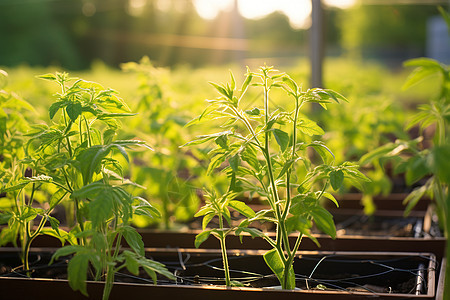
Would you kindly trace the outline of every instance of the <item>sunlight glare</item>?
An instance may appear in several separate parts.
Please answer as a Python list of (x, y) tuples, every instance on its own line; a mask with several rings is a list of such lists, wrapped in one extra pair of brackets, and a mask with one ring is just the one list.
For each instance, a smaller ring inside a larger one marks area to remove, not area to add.
[(275, 1), (271, 0), (239, 0), (239, 11), (245, 18), (254, 19), (261, 18), (276, 11), (279, 11), (286, 15), (289, 19), (290, 25), (294, 28), (306, 28), (308, 25), (308, 18), (311, 12), (311, 0), (298, 0), (294, 1), (290, 0), (279, 0)]
[[(310, 16), (312, 7), (311, 0), (242, 0), (236, 0), (240, 14), (245, 18), (250, 19), (257, 19), (262, 18), (276, 11), (278, 11), (284, 14), (288, 17), (290, 25), (295, 29), (307, 29), (310, 25)], [(194, 5), (197, 12), (202, 18), (210, 20), (216, 18), (220, 11), (226, 11), (232, 9), (235, 2), (235, 0), (194, 0)], [(336, 7), (344, 9), (353, 6), (356, 2), (356, 0), (323, 0), (325, 5)]]
[(233, 6), (233, 4), (234, 0), (194, 0), (194, 2), (193, 2), (197, 12), (202, 18), (210, 20), (214, 19), (218, 15), (219, 11), (225, 11), (230, 10)]
[(138, 16), (141, 15), (144, 9), (147, 4), (147, 0), (130, 0), (129, 3), (128, 11), (130, 15), (134, 16)]
[(356, 0), (324, 0), (324, 3), (329, 6), (332, 6), (337, 7), (342, 9), (346, 9), (351, 7), (355, 5), (356, 4)]

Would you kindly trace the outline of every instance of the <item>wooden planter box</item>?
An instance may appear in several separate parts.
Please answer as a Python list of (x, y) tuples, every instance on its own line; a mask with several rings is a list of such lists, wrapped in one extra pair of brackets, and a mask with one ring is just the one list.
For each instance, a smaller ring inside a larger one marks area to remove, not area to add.
[[(220, 283), (216, 278), (223, 278), (223, 271), (216, 269), (221, 267), (220, 251), (216, 250), (172, 249), (147, 249), (150, 257), (166, 264), (170, 270), (178, 270), (178, 284), (163, 283), (158, 285), (148, 284), (148, 279), (139, 283), (116, 283), (113, 288), (110, 299), (126, 299), (131, 296), (137, 299), (201, 299), (228, 300), (273, 299), (278, 296), (284, 300), (295, 299), (365, 299), (373, 298), (380, 299), (435, 299), (435, 255), (426, 253), (395, 253), (323, 252), (311, 251), (297, 253), (302, 258), (295, 261), (294, 265), (298, 285), (304, 286), (303, 282), (308, 281), (308, 286), (316, 289), (301, 289), (290, 291), (268, 287), (238, 287), (228, 288), (219, 285), (205, 284), (210, 280)], [(71, 290), (66, 279), (49, 279), (0, 277), (0, 294), (3, 299), (42, 299), (49, 300), (58, 299), (101, 299), (103, 282), (88, 282), (89, 298)], [(252, 284), (261, 284), (265, 281), (274, 279), (261, 257), (263, 251), (236, 250), (229, 252), (232, 277), (253, 277)], [(402, 285), (412, 286), (408, 293), (393, 293)], [(334, 278), (335, 274), (340, 274), (342, 278)], [(239, 271), (253, 272), (243, 274)], [(415, 286), (421, 286), (420, 291)]]

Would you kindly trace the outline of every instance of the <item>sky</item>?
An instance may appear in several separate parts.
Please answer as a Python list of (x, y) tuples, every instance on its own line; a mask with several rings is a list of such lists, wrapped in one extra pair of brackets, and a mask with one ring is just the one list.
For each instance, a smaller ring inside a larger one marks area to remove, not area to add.
[[(311, 0), (237, 0), (239, 13), (246, 18), (253, 19), (261, 18), (273, 12), (278, 11), (282, 12), (289, 18), (290, 24), (293, 28), (300, 29), (308, 28), (310, 23), (311, 4)], [(220, 11), (232, 9), (235, 0), (194, 0), (195, 7), (200, 16), (206, 19), (214, 19)], [(354, 4), (357, 0), (323, 0), (324, 4), (341, 8), (347, 8)]]

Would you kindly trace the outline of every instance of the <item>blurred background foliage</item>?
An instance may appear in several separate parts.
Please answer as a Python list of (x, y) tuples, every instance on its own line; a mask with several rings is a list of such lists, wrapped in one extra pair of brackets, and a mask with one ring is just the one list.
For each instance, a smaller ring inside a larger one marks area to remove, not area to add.
[[(228, 9), (220, 10), (214, 20), (200, 17), (197, 7), (201, 1), (184, 0), (0, 0), (0, 35), (2, 39), (0, 50), (0, 65), (9, 67), (25, 64), (32, 66), (58, 65), (64, 68), (74, 70), (87, 69), (98, 59), (110, 66), (117, 67), (123, 62), (136, 61), (146, 55), (158, 66), (171, 67), (182, 64), (197, 66), (235, 62), (250, 64), (252, 59), (263, 58), (277, 58), (279, 62), (289, 63), (295, 58), (308, 56), (308, 28), (311, 21), (307, 18), (302, 26), (293, 26), (287, 16), (279, 11), (275, 11), (263, 17), (250, 19), (242, 17), (238, 10), (237, 1)], [(346, 9), (324, 3), (326, 51), (327, 56), (351, 55), (352, 57), (377, 58), (399, 66), (399, 62), (409, 58), (425, 55), (426, 41), (426, 22), (432, 16), (437, 15), (435, 1), (411, 1), (419, 4), (402, 5), (397, 1), (388, 2), (384, 5), (373, 5), (373, 1), (363, 0)], [(311, 9), (309, 0), (301, 0), (306, 10)]]
[[(3, 123), (0, 154), (0, 167), (7, 169), (6, 151), (22, 159), (20, 136), (26, 132), (28, 123), (49, 122), (48, 110), (55, 88), (49, 83), (40, 81), (34, 76), (61, 70), (70, 70), (71, 75), (93, 81), (116, 90), (138, 116), (124, 125), (122, 138), (142, 137), (154, 148), (155, 152), (135, 153), (127, 176), (145, 188), (141, 196), (150, 200), (162, 213), (161, 223), (146, 219), (134, 220), (140, 226), (152, 225), (167, 228), (192, 219), (202, 199), (199, 190), (206, 186), (225, 192), (227, 188), (227, 178), (218, 174), (206, 177), (208, 144), (205, 150), (178, 148), (196, 135), (207, 133), (212, 125), (204, 124), (201, 128), (183, 127), (188, 121), (202, 112), (206, 100), (217, 96), (208, 82), (224, 83), (229, 80), (228, 68), (234, 72), (237, 81), (241, 82), (248, 66), (253, 70), (266, 63), (286, 72), (305, 89), (309, 88), (310, 68), (309, 51), (311, 21), (307, 13), (303, 23), (294, 24), (285, 12), (275, 11), (263, 17), (245, 18), (239, 13), (237, 4), (250, 0), (229, 1), (230, 7), (217, 11), (215, 18), (204, 18), (199, 11), (199, 4), (222, 2), (215, 0), (0, 0), (0, 68), (8, 72), (0, 87), (3, 97), (2, 108), (6, 111), (0, 118)], [(307, 111), (327, 133), (322, 138), (335, 154), (338, 162), (349, 160), (358, 161), (362, 155), (397, 139), (414, 138), (423, 133), (414, 129), (407, 131), (404, 126), (418, 106), (437, 96), (439, 80), (427, 80), (406, 91), (401, 89), (411, 70), (401, 67), (406, 59), (428, 55), (428, 26), (430, 19), (438, 15), (437, 4), (448, 4), (448, 1), (428, 0), (388, 1), (362, 0), (344, 8), (331, 4), (349, 1), (323, 0), (325, 46), (323, 76), (324, 86), (337, 91), (349, 99), (349, 103), (331, 106), (327, 111), (318, 112), (307, 106)], [(363, 170), (373, 180), (366, 187), (368, 214), (376, 209), (370, 206), (370, 196), (392, 192), (393, 187), (392, 176), (378, 163)], [(14, 98), (25, 99), (30, 105), (26, 107), (7, 107), (4, 103)], [(310, 0), (286, 1), (286, 3), (303, 3), (305, 10), (311, 9)], [(277, 97), (276, 91), (272, 96), (274, 107), (287, 99)], [(411, 187), (400, 186), (395, 192), (409, 192)], [(271, 2), (262, 0), (255, 5)]]

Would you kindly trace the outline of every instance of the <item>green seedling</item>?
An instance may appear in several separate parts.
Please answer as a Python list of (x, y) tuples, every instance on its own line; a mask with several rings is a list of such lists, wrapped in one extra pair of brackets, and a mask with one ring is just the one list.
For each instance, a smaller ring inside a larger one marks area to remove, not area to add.
[[(115, 273), (124, 268), (137, 275), (140, 266), (156, 281), (156, 272), (173, 279), (173, 275), (162, 265), (144, 257), (144, 246), (140, 235), (129, 224), (134, 215), (160, 216), (159, 212), (145, 199), (132, 195), (127, 191), (128, 187), (137, 185), (123, 177), (124, 163), (130, 161), (127, 150), (142, 147), (151, 148), (144, 142), (136, 139), (120, 140), (115, 137), (119, 134), (121, 118), (134, 116), (116, 92), (97, 83), (71, 78), (66, 73), (45, 74), (39, 77), (57, 83), (61, 90), (55, 95), (56, 101), (49, 107), (49, 116), (53, 123), (33, 125), (27, 136), (28, 140), (25, 146), (25, 156), (20, 163), (22, 176), (8, 186), (2, 188), (2, 192), (14, 195), (16, 200), (14, 209), (1, 215), (10, 225), (1, 233), (7, 236), (19, 235), (23, 249), (24, 269), (29, 270), (28, 255), (32, 240), (42, 233), (60, 238), (61, 242), (70, 244), (56, 251), (52, 259), (72, 254), (68, 267), (69, 284), (75, 290), (79, 290), (87, 296), (86, 284), (87, 276), (90, 273), (93, 279), (106, 281), (102, 299), (108, 299), (113, 283)], [(69, 231), (64, 231), (60, 226), (60, 221), (50, 214), (59, 205), (65, 205)], [(51, 195), (38, 203), (37, 195), (43, 191)], [(122, 252), (121, 245), (123, 238), (131, 248)], [(23, 173), (26, 169), (30, 171), (28, 177)]]
[[(231, 82), (223, 85), (211, 83), (219, 93), (221, 97), (209, 101), (209, 105), (200, 116), (191, 121), (190, 125), (203, 122), (213, 122), (226, 119), (220, 128), (225, 131), (199, 136), (185, 145), (196, 145), (208, 142), (214, 142), (215, 146), (209, 153), (211, 159), (207, 172), (210, 176), (217, 169), (227, 173), (230, 180), (229, 193), (218, 198), (201, 209), (198, 215), (205, 215), (203, 223), (207, 224), (214, 214), (226, 219), (227, 205), (237, 210), (246, 217), (237, 227), (229, 229), (220, 228), (216, 231), (210, 231), (222, 241), (231, 230), (238, 235), (245, 233), (265, 239), (273, 248), (264, 255), (265, 261), (277, 277), (283, 289), (295, 289), (295, 275), (293, 269), (293, 261), (303, 237), (307, 236), (317, 243), (310, 230), (314, 222), (318, 228), (334, 238), (336, 233), (333, 217), (320, 203), (322, 198), (327, 198), (337, 204), (336, 199), (328, 192), (330, 185), (333, 190), (339, 189), (345, 178), (359, 188), (362, 181), (368, 180), (358, 169), (357, 165), (347, 162), (336, 165), (331, 151), (324, 143), (312, 138), (324, 134), (323, 128), (300, 112), (307, 103), (317, 103), (325, 108), (333, 102), (347, 101), (345, 97), (331, 90), (317, 88), (304, 90), (287, 75), (279, 72), (270, 67), (264, 66), (257, 72), (248, 71), (241, 87), (237, 89), (235, 77), (231, 73)], [(267, 199), (268, 209), (253, 213), (231, 197), (233, 192), (248, 192)], [(281, 89), (283, 96), (291, 99), (289, 108), (271, 107), (273, 100), (270, 95), (274, 89)], [(245, 108), (245, 100), (252, 97), (247, 95), (249, 88), (260, 89), (262, 97), (262, 106)], [(276, 239), (257, 229), (249, 226), (254, 222), (272, 222), (276, 228)], [(209, 232), (205, 231), (196, 238), (197, 247), (209, 236)], [(211, 208), (216, 201), (224, 206), (220, 210)], [(296, 233), (296, 242), (292, 244), (288, 236)], [(315, 150), (320, 159), (312, 158), (310, 149)]]
[[(414, 68), (404, 85), (404, 89), (410, 88), (427, 79), (434, 78), (439, 80), (440, 84), (435, 96), (426, 104), (420, 105), (417, 112), (410, 122), (406, 125), (406, 130), (418, 125), (423, 133), (423, 129), (433, 125), (435, 129), (432, 144), (428, 146), (424, 145), (422, 136), (413, 140), (398, 140), (393, 143), (389, 143), (369, 153), (361, 158), (361, 164), (371, 163), (378, 160), (390, 161), (394, 163), (396, 172), (405, 174), (406, 183), (410, 185), (423, 182), (410, 193), (404, 200), (405, 207), (405, 215), (408, 215), (423, 196), (428, 195), (435, 203), (440, 225), (446, 238), (446, 258), (450, 257), (450, 243), (449, 239), (450, 229), (450, 196), (449, 192), (450, 178), (450, 141), (448, 135), (450, 123), (450, 67), (436, 60), (428, 58), (418, 58), (405, 61), (404, 66)], [(450, 264), (446, 264), (443, 300), (449, 296), (450, 278)], [(450, 33), (450, 15), (443, 9), (439, 7), (440, 12), (447, 24)]]

